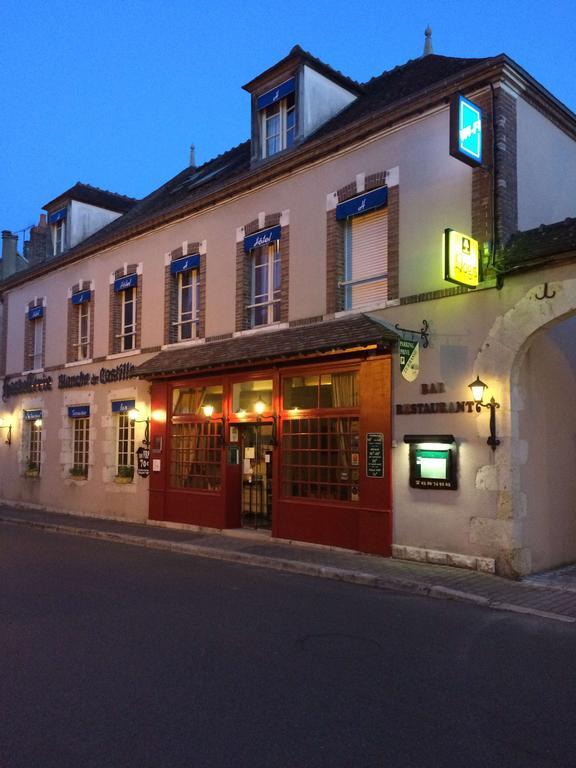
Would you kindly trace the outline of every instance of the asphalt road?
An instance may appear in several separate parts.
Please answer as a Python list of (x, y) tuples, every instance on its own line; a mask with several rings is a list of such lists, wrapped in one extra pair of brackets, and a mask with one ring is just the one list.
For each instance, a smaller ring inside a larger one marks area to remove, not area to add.
[(3, 525), (0, 529), (0, 768), (430, 768), (451, 766), (513, 768), (569, 768), (576, 765), (576, 630), (572, 626), (454, 603), (153, 551)]

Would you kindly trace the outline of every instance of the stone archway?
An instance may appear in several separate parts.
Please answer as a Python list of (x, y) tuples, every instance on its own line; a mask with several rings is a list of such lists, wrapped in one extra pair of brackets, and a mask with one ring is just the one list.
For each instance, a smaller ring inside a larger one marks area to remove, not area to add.
[[(498, 412), (498, 429), (501, 445), (495, 453), (493, 464), (478, 468), (476, 484), (478, 489), (497, 492), (497, 505), (495, 518), (473, 518), (471, 525), (471, 537), (478, 543), (490, 543), (499, 550), (496, 559), (497, 572), (509, 576), (523, 575), (532, 571), (532, 553), (525, 543), (526, 496), (521, 481), (521, 469), (527, 460), (528, 446), (520, 433), (520, 421), (525, 405), (519, 375), (525, 355), (535, 334), (576, 312), (576, 278), (563, 281), (540, 283), (531, 288), (511, 309), (496, 319), (475, 361), (475, 370), (492, 383), (501, 408)], [(548, 286), (547, 298), (537, 299), (544, 294), (544, 285)]]

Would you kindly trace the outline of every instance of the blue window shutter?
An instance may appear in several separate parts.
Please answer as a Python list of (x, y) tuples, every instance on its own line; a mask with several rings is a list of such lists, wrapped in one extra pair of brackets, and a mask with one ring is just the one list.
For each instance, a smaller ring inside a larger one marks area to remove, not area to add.
[(85, 291), (80, 291), (72, 294), (71, 299), (72, 304), (75, 305), (81, 304), (87, 302), (91, 300), (91, 290), (83, 290)]
[(388, 188), (384, 186), (367, 193), (358, 196), (337, 205), (336, 210), (336, 220), (342, 220), (351, 216), (360, 215), (367, 212), (387, 205), (388, 199)]
[(137, 287), (138, 275), (135, 273), (133, 273), (116, 279), (114, 282), (114, 291), (119, 292), (130, 289), (130, 288)]
[(112, 413), (126, 413), (131, 410), (135, 408), (135, 400), (123, 400), (121, 401), (113, 401), (111, 405), (112, 405)]
[(29, 309), (28, 314), (28, 320), (35, 320), (43, 317), (44, 313), (44, 306), (37, 306)]
[(193, 269), (198, 269), (200, 265), (200, 254), (196, 254), (172, 261), (170, 267), (171, 274), (176, 274)]
[(257, 102), (257, 109), (261, 110), (281, 100), (291, 93), (295, 91), (295, 77), (293, 77), (283, 83), (258, 97)]
[(281, 236), (281, 226), (277, 225), (268, 229), (260, 231), (244, 238), (244, 251), (248, 252), (254, 248), (271, 244), (274, 240), (279, 240)]
[(68, 414), (69, 418), (85, 418), (90, 416), (90, 405), (83, 405), (81, 406), (68, 406)]

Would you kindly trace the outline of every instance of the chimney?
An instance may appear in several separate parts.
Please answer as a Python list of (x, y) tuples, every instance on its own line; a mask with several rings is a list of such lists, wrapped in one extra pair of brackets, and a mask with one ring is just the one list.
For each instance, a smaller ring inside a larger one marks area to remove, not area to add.
[(190, 148), (189, 161), (189, 165), (192, 169), (196, 169), (195, 152), (195, 145), (191, 143)]
[(43, 262), (48, 256), (49, 241), (48, 234), (48, 228), (46, 214), (42, 213), (40, 217), (39, 223), (31, 228), (26, 254), (30, 266), (34, 266)]
[(8, 230), (2, 230), (2, 257), (0, 267), (0, 278), (5, 279), (15, 272), (18, 268), (17, 265), (18, 255), (17, 250), (18, 236), (17, 234), (13, 234)]

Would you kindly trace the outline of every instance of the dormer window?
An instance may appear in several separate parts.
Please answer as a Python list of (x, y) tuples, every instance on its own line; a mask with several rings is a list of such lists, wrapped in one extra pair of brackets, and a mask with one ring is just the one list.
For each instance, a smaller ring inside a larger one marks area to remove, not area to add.
[(65, 251), (65, 229), (67, 213), (67, 209), (63, 208), (49, 216), (49, 224), (51, 225), (52, 245), (52, 252), (53, 256), (59, 256)]
[(269, 157), (285, 149), (292, 147), (295, 143), (296, 123), (295, 78), (291, 78), (257, 98), (257, 106), (260, 116), (262, 158)]

